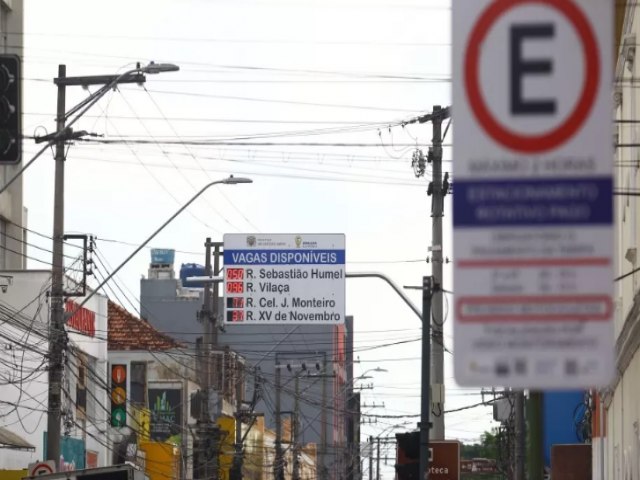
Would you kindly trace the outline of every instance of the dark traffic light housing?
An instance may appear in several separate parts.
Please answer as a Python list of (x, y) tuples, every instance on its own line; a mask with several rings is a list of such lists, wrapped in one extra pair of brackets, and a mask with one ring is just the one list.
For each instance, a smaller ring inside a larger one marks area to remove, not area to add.
[(10, 54), (4, 54), (0, 56), (0, 164), (12, 164), (19, 163), (21, 159), (21, 94), (20, 90), (21, 80), (21, 64), (19, 56)]
[(398, 480), (419, 480), (419, 464), (420, 442), (420, 432), (411, 432), (407, 433), (396, 433), (397, 449), (397, 455), (395, 468)]

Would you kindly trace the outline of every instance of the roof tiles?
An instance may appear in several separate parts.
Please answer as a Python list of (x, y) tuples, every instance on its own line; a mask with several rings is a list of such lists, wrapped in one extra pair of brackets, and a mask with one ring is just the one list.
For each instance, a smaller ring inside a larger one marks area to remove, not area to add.
[(146, 321), (141, 319), (130, 313), (125, 309), (109, 300), (108, 305), (108, 350), (134, 350), (163, 351), (182, 347), (184, 346), (169, 336), (159, 331)]

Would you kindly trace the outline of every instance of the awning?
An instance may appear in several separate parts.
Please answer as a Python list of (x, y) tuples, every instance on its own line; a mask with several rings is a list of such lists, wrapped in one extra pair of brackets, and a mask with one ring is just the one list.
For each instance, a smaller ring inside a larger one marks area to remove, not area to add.
[(16, 449), (23, 450), (29, 450), (34, 451), (35, 447), (24, 439), (18, 435), (3, 427), (0, 427), (0, 448)]

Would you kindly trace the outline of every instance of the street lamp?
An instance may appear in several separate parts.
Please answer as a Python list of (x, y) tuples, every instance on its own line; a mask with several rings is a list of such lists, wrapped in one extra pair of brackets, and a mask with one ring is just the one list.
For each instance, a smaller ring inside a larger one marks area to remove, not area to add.
[[(168, 63), (156, 63), (152, 61), (144, 67), (139, 64), (135, 68), (118, 75), (109, 75), (68, 77), (64, 76), (65, 66), (60, 64), (59, 77), (54, 80), (60, 89), (67, 86), (78, 85), (85, 87), (97, 84), (104, 85), (68, 111), (64, 113), (64, 97), (62, 101), (62, 111), (64, 120), (83, 109), (77, 116), (62, 128), (51, 134), (35, 138), (36, 143), (48, 142), (28, 162), (19, 169), (13, 177), (0, 187), (0, 194), (6, 191), (11, 184), (16, 180), (50, 147), (60, 141), (76, 139), (86, 135), (87, 131), (74, 132), (69, 128), (81, 117), (102, 97), (119, 83), (141, 83), (145, 81), (143, 73), (156, 74), (167, 72), (179, 71), (179, 66)], [(58, 122), (62, 119), (58, 110)], [(61, 94), (59, 91), (59, 104)]]
[(374, 367), (376, 368), (369, 369), (364, 372), (360, 377), (355, 377), (358, 378), (359, 378), (371, 372), (384, 373), (388, 373), (388, 370), (380, 367)]
[[(230, 185), (252, 183), (254, 180), (243, 177), (235, 177), (232, 175), (226, 178), (208, 183), (172, 215), (146, 239), (123, 261), (94, 289), (86, 295), (83, 301), (72, 311), (66, 314), (66, 318), (70, 318), (78, 311), (103, 287), (138, 253), (170, 223), (208, 189), (213, 186), (219, 184), (223, 184)], [(60, 429), (59, 412), (57, 417), (54, 411), (50, 409), (48, 420), (48, 455), (49, 459), (56, 460), (59, 456)], [(63, 310), (61, 316), (62, 320), (60, 324), (56, 324), (52, 322), (51, 329), (58, 327), (60, 332), (64, 331), (65, 315)], [(50, 347), (61, 354), (63, 347), (62, 342), (56, 342), (50, 341)], [(53, 459), (53, 454), (49, 454), (52, 445), (58, 448), (58, 452)], [(49, 432), (57, 426), (58, 430), (57, 437), (51, 437)], [(61, 394), (60, 389), (60, 384), (58, 384), (58, 399)], [(50, 383), (50, 397), (54, 388)], [(62, 367), (60, 364), (60, 374)], [(56, 418), (59, 420), (55, 423)]]
[[(104, 286), (138, 253), (159, 233), (183, 211), (193, 203), (203, 193), (211, 187), (217, 184), (225, 184), (229, 185), (253, 183), (253, 180), (245, 177), (235, 177), (232, 175), (227, 178), (211, 182), (206, 185), (191, 198), (188, 202), (183, 205), (170, 217), (147, 238), (90, 293), (85, 298), (76, 308), (77, 311), (82, 307)], [(76, 310), (68, 314), (68, 317), (72, 316)]]
[[(55, 166), (52, 265), (51, 298), (51, 317), (49, 329), (48, 404), (47, 433), (47, 459), (58, 463), (60, 456), (61, 412), (63, 355), (66, 345), (64, 330), (65, 319), (63, 302), (64, 292), (64, 258), (63, 251), (64, 229), (64, 218), (65, 144), (68, 140), (80, 138), (87, 132), (73, 132), (71, 126), (76, 122), (109, 91), (120, 83), (141, 83), (145, 81), (144, 73), (156, 73), (179, 70), (179, 66), (152, 62), (143, 68), (138, 63), (135, 68), (118, 75), (66, 77), (66, 65), (58, 65), (58, 77), (54, 79), (57, 89), (56, 130), (54, 134), (36, 139), (37, 143), (46, 141), (47, 145), (22, 168), (3, 188), (0, 193), (30, 166), (47, 147), (55, 144)], [(101, 85), (99, 89), (66, 112), (66, 86), (78, 86)], [(67, 123), (67, 119), (76, 114), (74, 118)], [(86, 303), (91, 294), (82, 304)]]

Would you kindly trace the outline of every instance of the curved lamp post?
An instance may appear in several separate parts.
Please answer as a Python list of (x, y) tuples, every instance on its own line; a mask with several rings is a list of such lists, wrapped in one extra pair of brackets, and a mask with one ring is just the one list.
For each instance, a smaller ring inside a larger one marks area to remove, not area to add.
[[(227, 178), (211, 182), (206, 185), (199, 191), (188, 201), (183, 205), (161, 225), (146, 239), (119, 265), (91, 292), (83, 300), (76, 309), (77, 310), (83, 306), (104, 286), (138, 253), (158, 234), (182, 212), (207, 190), (211, 187), (217, 184), (224, 184), (231, 185), (249, 183), (253, 183), (253, 180), (245, 177), (235, 177), (232, 175)], [(75, 311), (67, 315), (72, 316)]]

